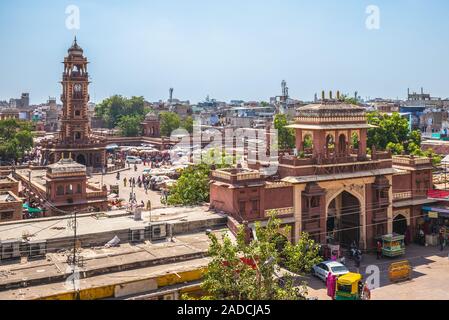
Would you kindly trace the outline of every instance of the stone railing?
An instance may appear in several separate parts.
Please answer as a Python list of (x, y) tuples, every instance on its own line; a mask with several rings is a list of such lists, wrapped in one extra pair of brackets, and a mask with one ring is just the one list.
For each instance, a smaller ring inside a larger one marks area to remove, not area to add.
[(294, 214), (294, 208), (292, 207), (286, 207), (288, 208), (283, 208), (269, 209), (264, 211), (265, 217), (268, 217), (271, 212), (275, 212), (277, 216), (290, 215)]
[(106, 198), (107, 196), (107, 192), (105, 191), (94, 191), (92, 192), (87, 192), (86, 195), (87, 199), (100, 198)]
[(216, 170), (212, 172), (212, 177), (224, 180), (231, 181), (240, 181), (255, 180), (260, 179), (260, 172), (242, 172), (234, 173), (227, 171), (220, 170)]
[(412, 167), (422, 165), (431, 165), (432, 163), (431, 159), (430, 158), (422, 157), (418, 157), (398, 156), (393, 156), (393, 164), (408, 166)]
[(280, 188), (289, 187), (291, 186), (291, 184), (286, 182), (271, 182), (266, 184), (265, 188), (268, 189)]
[(406, 192), (394, 193), (393, 196), (393, 200), (400, 200), (411, 199), (412, 197), (412, 192), (410, 191)]
[(236, 176), (238, 181), (251, 180), (259, 179), (260, 177), (260, 173), (258, 172), (252, 172), (250, 173), (238, 173)]
[(347, 116), (347, 114), (342, 115), (338, 114), (334, 115), (336, 116), (328, 117), (307, 117), (303, 116), (303, 117), (300, 116), (295, 118), (296, 123), (297, 122), (304, 123), (323, 123), (354, 122), (366, 122), (368, 118), (364, 115), (356, 116)]

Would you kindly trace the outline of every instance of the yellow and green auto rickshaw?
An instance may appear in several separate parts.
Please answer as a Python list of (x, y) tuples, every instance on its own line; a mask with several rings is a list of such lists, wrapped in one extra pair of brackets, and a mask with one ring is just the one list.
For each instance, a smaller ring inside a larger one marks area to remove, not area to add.
[(368, 288), (362, 281), (362, 275), (357, 273), (347, 273), (347, 274), (340, 276), (337, 281), (336, 291), (335, 296), (335, 300), (370, 300), (370, 293)]

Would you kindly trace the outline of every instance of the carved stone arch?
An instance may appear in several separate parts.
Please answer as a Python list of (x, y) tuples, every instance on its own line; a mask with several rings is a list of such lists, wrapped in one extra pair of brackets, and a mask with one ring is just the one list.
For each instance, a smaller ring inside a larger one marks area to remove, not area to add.
[(403, 209), (401, 210), (397, 210), (393, 212), (393, 220), (394, 220), (399, 216), (401, 215), (405, 217), (407, 221), (407, 225), (410, 226), (411, 220), (410, 220), (411, 218), (410, 209)]
[(305, 136), (310, 136), (312, 139), (312, 141), (314, 137), (313, 132), (314, 131), (302, 131), (302, 135), (301, 140), (304, 141), (304, 139), (307, 137)]
[(363, 207), (365, 199), (363, 193), (363, 188), (361, 188), (362, 190), (360, 191), (355, 188), (351, 189), (347, 187), (342, 187), (344, 188), (336, 189), (332, 190), (332, 191), (327, 193), (326, 196), (326, 208), (328, 208), (331, 202), (336, 198), (342, 193), (345, 191), (354, 196), (359, 202), (361, 207)]

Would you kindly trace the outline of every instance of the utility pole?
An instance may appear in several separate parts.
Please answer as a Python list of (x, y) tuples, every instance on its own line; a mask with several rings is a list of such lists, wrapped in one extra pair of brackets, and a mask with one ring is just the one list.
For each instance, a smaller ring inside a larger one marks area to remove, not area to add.
[(28, 206), (30, 205), (31, 197), (31, 168), (28, 172), (28, 190), (29, 188), (28, 195)]
[(77, 257), (77, 211), (73, 211), (73, 218), (67, 223), (69, 223), (69, 227), (74, 230), (73, 243), (73, 251), (72, 255), (67, 257), (67, 262), (72, 268), (72, 276), (73, 288), (75, 295), (75, 299), (79, 301), (79, 292), (78, 290), (76, 280), (77, 282), (76, 274), (77, 270), (77, 266), (79, 266), (79, 260)]

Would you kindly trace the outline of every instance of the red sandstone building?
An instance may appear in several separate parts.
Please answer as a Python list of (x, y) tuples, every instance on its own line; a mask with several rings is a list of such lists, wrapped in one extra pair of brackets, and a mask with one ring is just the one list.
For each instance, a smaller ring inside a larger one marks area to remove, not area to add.
[(77, 163), (71, 157), (66, 158), (62, 158), (57, 162), (48, 166), (46, 170), (37, 168), (31, 169), (17, 169), (14, 176), (21, 182), (23, 196), (29, 201), (34, 203), (45, 210), (44, 216), (49, 216), (62, 215), (75, 212), (81, 213), (86, 212), (91, 212), (108, 211), (107, 191), (105, 187), (101, 187), (94, 185), (88, 183), (87, 177), (86, 166)]
[(381, 152), (373, 149), (368, 154), (367, 145), (367, 130), (372, 126), (367, 123), (366, 113), (363, 108), (345, 103), (337, 99), (324, 99), (314, 104), (299, 108), (295, 122), (290, 127), (296, 131), (296, 147), (298, 156), (288, 155), (279, 157), (278, 180), (264, 178), (258, 170), (240, 169), (217, 170), (212, 173), (210, 204), (212, 208), (228, 213), (239, 223), (247, 221), (251, 227), (254, 222), (267, 220), (270, 211), (276, 211), (284, 224), (292, 227), (291, 239), (297, 240), (302, 232), (308, 232), (313, 238), (321, 243), (332, 241), (348, 245), (355, 240), (362, 248), (372, 248), (377, 238), (385, 234), (395, 232), (405, 234), (407, 229), (412, 236), (416, 232), (418, 219), (422, 216), (421, 205), (435, 201), (427, 199), (427, 192), (432, 186), (432, 169), (431, 160), (427, 158), (393, 157), (387, 152)]
[(88, 61), (83, 54), (83, 49), (77, 44), (76, 37), (73, 44), (68, 51), (68, 56), (64, 58), (64, 69), (62, 83), (63, 91), (61, 96), (61, 100), (63, 104), (63, 111), (61, 121), (61, 127), (58, 138), (54, 140), (42, 142), (43, 152), (44, 153), (43, 160), (45, 164), (58, 162), (63, 157), (67, 158), (71, 154), (74, 160), (93, 171), (100, 171), (107, 165), (106, 152), (106, 142), (104, 138), (99, 137), (92, 135), (88, 112), (88, 103), (90, 99), (88, 91), (89, 77), (87, 70)]
[(159, 138), (161, 137), (160, 132), (160, 122), (159, 118), (155, 113), (151, 112), (146, 115), (144, 120), (141, 124), (142, 128), (142, 136), (145, 137)]

